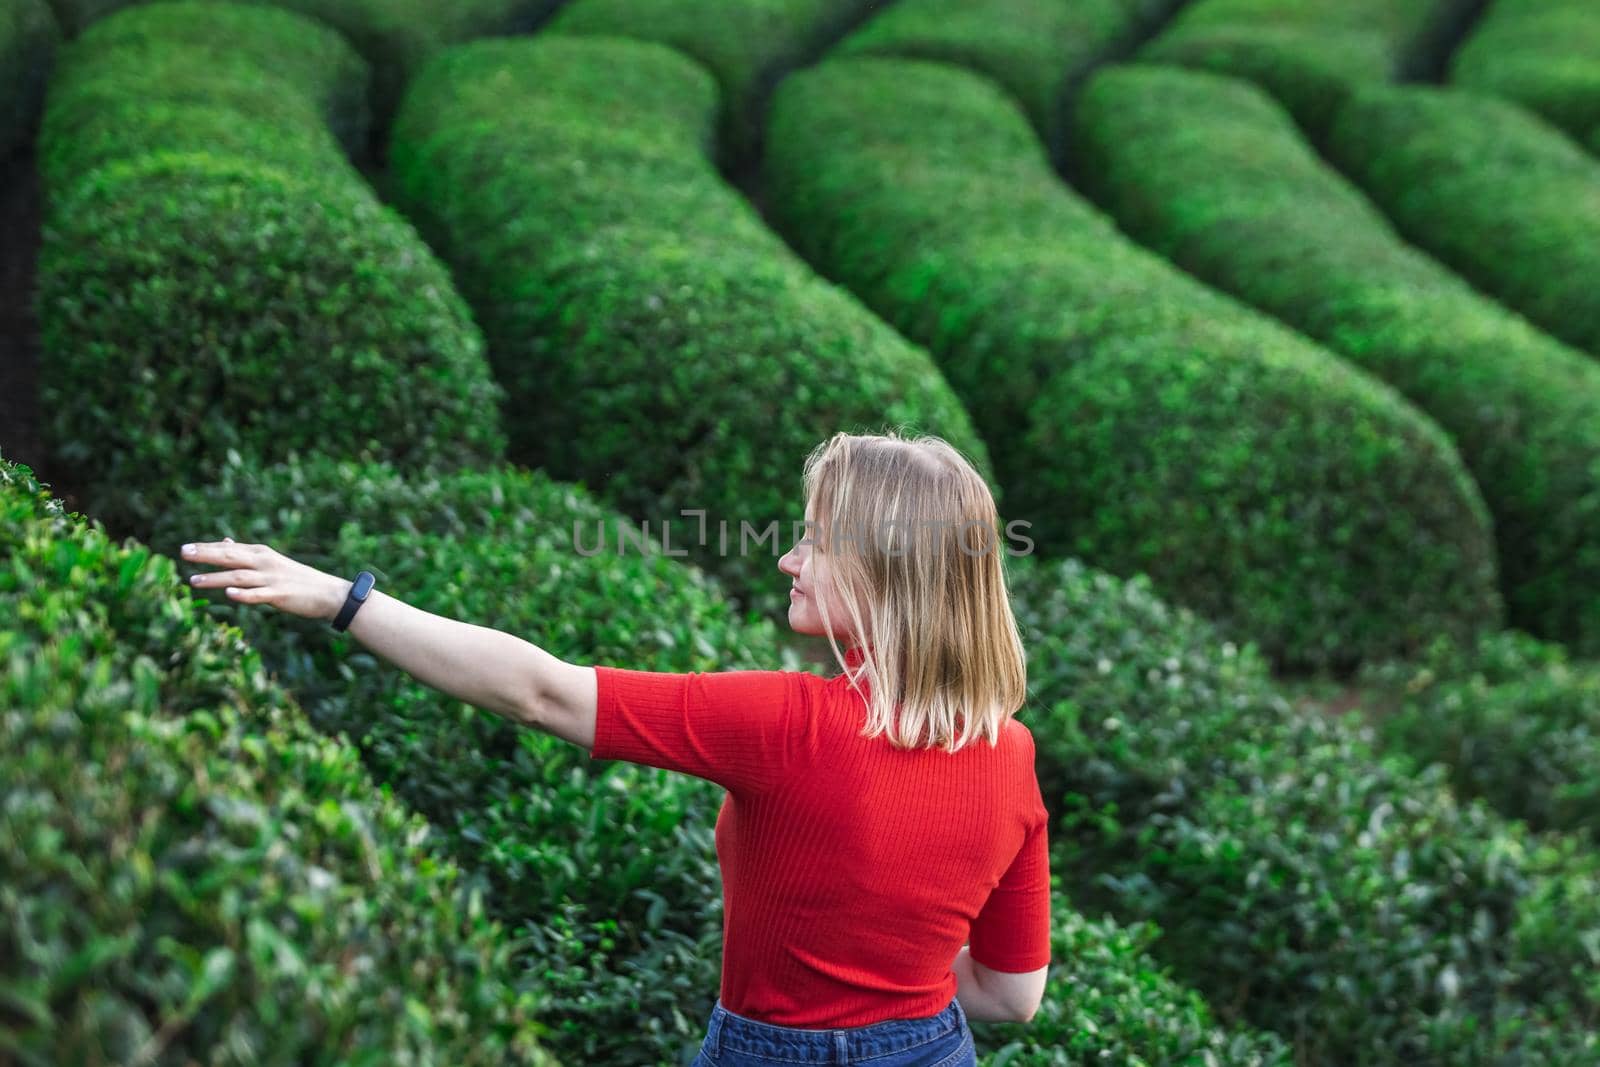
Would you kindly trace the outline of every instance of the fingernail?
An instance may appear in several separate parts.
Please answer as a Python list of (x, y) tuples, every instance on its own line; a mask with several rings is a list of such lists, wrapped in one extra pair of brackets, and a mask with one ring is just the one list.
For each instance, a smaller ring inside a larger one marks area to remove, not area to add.
[(195, 546), (192, 544), (186, 544), (182, 546), (182, 554), (187, 556), (195, 554)]

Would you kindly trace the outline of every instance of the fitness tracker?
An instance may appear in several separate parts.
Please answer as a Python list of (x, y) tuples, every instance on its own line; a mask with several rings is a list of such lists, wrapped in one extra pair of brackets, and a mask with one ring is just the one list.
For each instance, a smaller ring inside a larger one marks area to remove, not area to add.
[(370, 571), (362, 570), (356, 577), (341, 609), (331, 626), (337, 631), (345, 631), (359, 608), (367, 599), (375, 584), (375, 577)]

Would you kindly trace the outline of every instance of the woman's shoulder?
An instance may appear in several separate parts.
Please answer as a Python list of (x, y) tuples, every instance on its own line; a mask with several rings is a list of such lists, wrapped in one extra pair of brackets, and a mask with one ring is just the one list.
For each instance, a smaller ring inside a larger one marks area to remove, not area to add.
[(1032, 760), (1035, 749), (1034, 739), (1031, 731), (1024, 722), (1014, 716), (1006, 719), (1000, 730), (1000, 745), (1011, 749), (1024, 758)]
[(1003, 728), (1010, 732), (1014, 737), (1032, 747), (1034, 742), (1033, 736), (1031, 731), (1025, 722), (1013, 715), (1007, 718)]

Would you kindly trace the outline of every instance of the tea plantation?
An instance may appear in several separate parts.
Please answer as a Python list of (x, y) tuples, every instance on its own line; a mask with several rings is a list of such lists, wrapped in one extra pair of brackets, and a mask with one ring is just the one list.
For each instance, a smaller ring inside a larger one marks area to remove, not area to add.
[[(424, 686), (326, 625), (188, 589), (184, 541), (257, 541), (331, 574), (373, 569), (380, 588), (424, 610), (513, 633), (571, 662), (663, 671), (838, 668), (782, 616), (806, 455), (835, 431), (937, 433), (967, 456), (1030, 546), (1005, 564), (1028, 659), (1027, 724), (1050, 822), (1053, 954), (1043, 1005), (1029, 1023), (972, 1023), (985, 1067), (1595, 1067), (1600, 1042), (1600, 3), (1562, 0), (3, 0), (0, 30), (0, 1065), (688, 1065), (719, 993), (724, 902), (714, 831), (724, 791), (707, 780), (605, 759)], [(644, 530), (635, 550), (578, 551), (578, 532)]]

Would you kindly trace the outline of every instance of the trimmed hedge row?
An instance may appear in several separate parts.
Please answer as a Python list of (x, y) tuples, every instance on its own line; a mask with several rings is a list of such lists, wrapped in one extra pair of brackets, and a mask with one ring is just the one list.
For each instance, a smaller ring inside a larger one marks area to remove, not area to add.
[(1116, 573), (1146, 572), (1170, 595), (1298, 665), (1354, 661), (1421, 643), (1440, 630), (1466, 632), (1495, 622), (1501, 613), (1487, 512), (1446, 436), (1394, 392), (1268, 319), (1194, 282), (1117, 233), (1107, 219), (1061, 185), (1020, 112), (988, 82), (939, 63), (849, 57), (791, 76), (775, 97), (767, 166), (772, 214), (804, 254), (936, 355), (986, 434), (1012, 513), (1030, 521), (1039, 552), (1081, 557)]
[(355, 48), (373, 65), (373, 102), (378, 124), (387, 126), (408, 82), (432, 55), (455, 43), (477, 37), (525, 32), (538, 25), (561, 0), (327, 0), (265, 0), (315, 18), (342, 32)]
[(1573, 663), (1562, 645), (1544, 642), (1517, 631), (1482, 636), (1474, 647), (1442, 639), (1417, 660), (1365, 665), (1356, 680), (1362, 689), (1362, 705), (1372, 711), (1377, 730), (1395, 750), (1406, 752), (1420, 765), (1436, 760), (1448, 765), (1452, 786), (1460, 795), (1485, 797), (1497, 808), (1534, 826), (1592, 833), (1600, 826), (1600, 670), (1592, 663)]
[(1066, 126), (1068, 90), (1093, 67), (1136, 42), (1170, 16), (1183, 0), (1081, 0), (1071, 3), (1039, 3), (1034, 0), (899, 0), (839, 44), (830, 55), (874, 55), (945, 61), (991, 77), (1017, 98), (1054, 156), (1058, 155)]
[[(936, 366), (841, 290), (819, 279), (765, 227), (753, 209), (720, 179), (705, 152), (712, 136), (715, 88), (705, 71), (664, 46), (603, 38), (544, 36), (531, 40), (478, 42), (446, 51), (419, 75), (400, 110), (392, 142), (397, 194), (452, 265), (490, 340), (490, 356), (512, 399), (508, 420), (518, 461), (585, 483), (657, 535), (670, 520), (673, 550), (714, 568), (765, 612), (786, 605), (775, 564), (800, 516), (800, 467), (815, 443), (837, 430), (875, 431), (891, 424), (941, 434), (987, 471), (987, 451)], [(776, 542), (740, 544), (740, 527), (779, 524)], [(705, 537), (696, 520), (679, 516), (686, 509), (705, 509)]]
[(344, 157), (362, 144), (370, 121), (365, 98), (369, 67), (334, 31), (273, 8), (192, 0), (144, 5), (106, 20), (65, 48), (50, 91), (40, 146), (39, 171), (51, 200), (59, 203), (104, 167), (155, 154), (206, 154), (221, 159), (246, 159), (325, 178), (331, 186), (347, 185), (351, 170)]
[(334, 32), (276, 8), (199, 2), (142, 5), (99, 22), (65, 51), (49, 97), (39, 149), (47, 206), (38, 300), (43, 348), (38, 377), (44, 428), (55, 458), (89, 489), (98, 517), (114, 529), (142, 530), (179, 484), (205, 478), (232, 451), (269, 462), (297, 449), (383, 458), (409, 467), (478, 464), (503, 455), (505, 438), (496, 410), (504, 392), (490, 376), (477, 329), (446, 273), (408, 223), (382, 204), (343, 157), (329, 123), (350, 143), (363, 136), (365, 65)]
[(1383, 208), (1404, 235), (1457, 270), (1475, 284), (1558, 337), (1600, 356), (1600, 162), (1550, 124), (1515, 105), (1474, 93), (1435, 87), (1416, 86), (1363, 92), (1352, 97), (1339, 112), (1329, 137), (1328, 154)]
[[(373, 66), (372, 105), (381, 125), (385, 125), (407, 81), (427, 58), (447, 45), (472, 37), (524, 31), (538, 23), (561, 0), (450, 0), (449, 4), (430, 0), (237, 0), (241, 3), (263, 3), (304, 14), (341, 32)], [(143, 0), (53, 0), (64, 24), (74, 35), (116, 10)]]
[(550, 22), (549, 33), (624, 37), (671, 46), (706, 66), (721, 87), (719, 127), (723, 161), (732, 167), (747, 160), (761, 140), (766, 97), (781, 74), (807, 61), (843, 31), (881, 4), (879, 0), (570, 0)]
[(17, 1064), (173, 1062), (550, 1064), (533, 1039), (529, 1002), (504, 983), (510, 945), (455, 867), (432, 854), (427, 825), (377, 790), (349, 746), (316, 735), (237, 630), (208, 621), (181, 586), (173, 563), (135, 542), (114, 545), (101, 526), (66, 512), (24, 468), (0, 460), (0, 703), (0, 771), (7, 799), (0, 811), (0, 946), (6, 1007), (0, 1045)]
[(1461, 87), (1505, 97), (1537, 112), (1600, 152), (1600, 8), (1590, 0), (1494, 0), (1474, 31), (1452, 58), (1450, 80)]
[[(217, 597), (213, 611), (251, 634), (263, 656), (298, 693), (318, 726), (355, 739), (374, 775), (429, 818), (455, 860), (487, 881), (486, 905), (521, 939), (513, 966), (537, 995), (549, 1047), (573, 1063), (669, 1063), (703, 1034), (720, 978), (721, 886), (713, 835), (723, 790), (703, 780), (621, 762), (591, 761), (575, 746), (449, 699), (329, 635), (325, 625), (287, 617), (270, 618)], [(260, 541), (335, 574), (365, 565), (388, 590), (420, 608), (517, 633), (563, 658), (658, 670), (801, 669), (767, 621), (740, 621), (703, 573), (661, 556), (573, 553), (574, 529), (616, 519), (580, 489), (514, 468), (420, 479), (381, 465), (315, 459), (258, 470), (231, 466), (215, 485), (187, 492), (166, 518), (155, 543), (172, 548), (199, 535)], [(1057, 969), (1046, 1005), (1029, 1028), (995, 1027), (985, 1039), (1017, 1045), (1021, 1063), (1044, 1063), (1057, 1035), (1084, 1051), (1131, 1050), (1153, 1062), (1176, 1062), (1189, 1051), (1235, 1049), (1274, 1063), (1272, 1038), (1219, 1029), (1202, 1002), (1160, 975), (1142, 950), (1155, 932), (1084, 921), (1057, 896)]]
[(1285, 104), (1305, 128), (1320, 137), (1345, 95), (1356, 86), (1422, 76), (1433, 67), (1454, 26), (1475, 8), (1479, 0), (1297, 0), (1195, 0), (1179, 13), (1166, 31), (1143, 49), (1139, 58), (1196, 67), (1255, 81)]
[(1119, 581), (1078, 561), (1014, 560), (1013, 595), (1029, 656), (1041, 790), (1052, 811), (1052, 870), (1087, 914), (1109, 909), (1126, 924), (1151, 919), (1163, 930), (1151, 953), (1206, 996), (1225, 1024), (1245, 1020), (1293, 1041), (1295, 1064), (1591, 1064), (1600, 1053), (1600, 997), (1594, 961), (1600, 956), (1600, 862), (1590, 838), (1535, 836), (1476, 802), (1458, 806), (1437, 763), (1421, 774), (1373, 751), (1371, 729), (1349, 718), (1295, 712), (1271, 684), (1267, 663), (1253, 643), (1238, 647), (1193, 613), (1158, 600), (1147, 577)]
[(1127, 66), (1099, 72), (1080, 93), (1074, 149), (1084, 185), (1127, 231), (1198, 278), (1252, 302), (1400, 389), (1450, 433), (1490, 506), (1504, 596), (1512, 623), (1600, 654), (1600, 427), (1600, 364), (1530, 328), (1403, 243), (1373, 206), (1315, 155), (1283, 108), (1256, 87), (1240, 80), (1176, 68)]
[(32, 137), (59, 36), (59, 31), (46, 0), (9, 0), (0, 11), (0, 163), (14, 149)]

